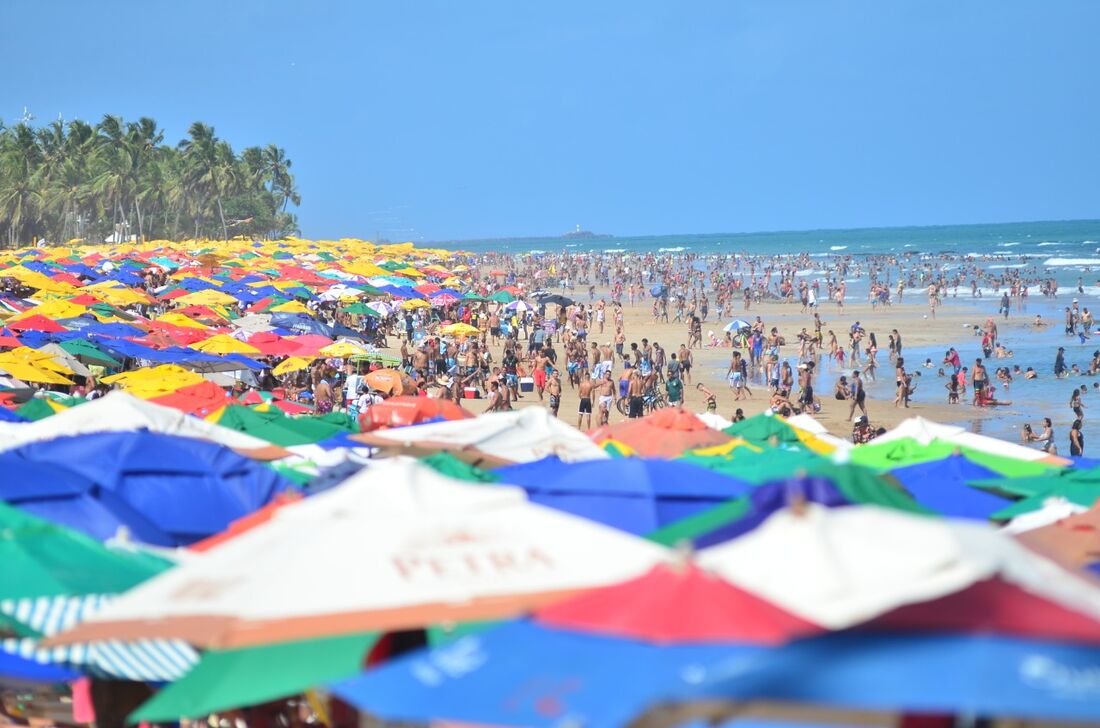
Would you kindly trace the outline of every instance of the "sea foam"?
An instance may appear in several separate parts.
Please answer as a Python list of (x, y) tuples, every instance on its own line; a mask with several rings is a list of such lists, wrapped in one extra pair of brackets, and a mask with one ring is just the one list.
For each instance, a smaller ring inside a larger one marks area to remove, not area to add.
[(1085, 266), (1100, 265), (1100, 258), (1049, 258), (1042, 265), (1049, 267), (1062, 266)]

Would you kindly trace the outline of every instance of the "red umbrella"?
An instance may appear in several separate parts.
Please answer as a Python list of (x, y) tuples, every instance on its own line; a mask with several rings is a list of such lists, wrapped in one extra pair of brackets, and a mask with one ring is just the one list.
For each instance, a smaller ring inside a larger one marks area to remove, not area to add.
[(173, 393), (151, 399), (154, 403), (174, 408), (186, 413), (204, 417), (226, 405), (231, 404), (232, 400), (225, 391), (212, 382), (204, 381), (196, 384), (183, 387)]
[(644, 417), (612, 425), (605, 425), (590, 432), (589, 437), (598, 444), (611, 439), (624, 443), (643, 456), (672, 458), (679, 456), (687, 449), (713, 446), (723, 444), (732, 440), (731, 436), (709, 427), (695, 415), (679, 407), (671, 407), (656, 411)]
[(259, 332), (248, 338), (247, 343), (259, 349), (263, 354), (271, 356), (294, 355), (303, 353), (304, 349), (298, 342), (282, 337), (270, 332)]
[(660, 643), (731, 641), (770, 644), (781, 644), (796, 638), (824, 632), (823, 628), (690, 563), (679, 565), (658, 565), (641, 577), (612, 586), (594, 589), (574, 598), (543, 608), (536, 613), (537, 621), (557, 628)]
[(58, 323), (39, 314), (35, 314), (28, 317), (8, 324), (8, 328), (16, 330), (29, 331), (29, 330), (54, 333), (67, 331), (66, 329)]
[(448, 400), (414, 396), (397, 396), (370, 407), (360, 417), (360, 430), (367, 431), (388, 427), (399, 427), (417, 424), (437, 419), (456, 420), (472, 418), (472, 413), (453, 402)]
[(284, 337), (288, 340), (298, 345), (299, 349), (295, 354), (301, 356), (315, 356), (319, 354), (319, 350), (333, 343), (333, 339), (316, 334), (305, 334), (292, 337)]

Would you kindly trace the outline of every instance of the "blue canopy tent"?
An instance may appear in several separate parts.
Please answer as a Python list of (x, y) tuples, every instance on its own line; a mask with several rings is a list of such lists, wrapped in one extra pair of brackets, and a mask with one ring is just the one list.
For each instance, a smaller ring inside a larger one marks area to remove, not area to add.
[(220, 445), (199, 440), (141, 431), (86, 434), (33, 443), (0, 454), (0, 470), (7, 475), (0, 480), (0, 499), (36, 515), (84, 532), (102, 541), (115, 535), (119, 528), (125, 526), (136, 540), (159, 546), (184, 546), (224, 530), (231, 522), (261, 508), (290, 485), (281, 475)]
[(640, 458), (624, 458), (567, 463), (554, 456), (537, 461), (504, 467), (496, 470), (502, 482), (524, 487), (532, 501), (593, 520), (638, 535), (644, 535), (664, 526), (748, 493), (754, 487), (748, 482), (683, 461)]
[(965, 455), (955, 454), (943, 459), (925, 462), (893, 469), (889, 472), (911, 493), (918, 502), (932, 510), (947, 516), (980, 520), (988, 520), (990, 515), (1011, 504), (1011, 501), (991, 493), (968, 486), (967, 481), (1001, 478), (1000, 474), (968, 459)]

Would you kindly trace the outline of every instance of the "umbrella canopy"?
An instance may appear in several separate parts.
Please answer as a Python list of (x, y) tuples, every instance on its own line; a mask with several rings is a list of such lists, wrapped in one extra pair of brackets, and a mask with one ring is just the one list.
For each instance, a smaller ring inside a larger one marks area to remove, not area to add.
[(1100, 615), (1100, 591), (1090, 582), (1023, 547), (1012, 538), (983, 524), (911, 515), (874, 506), (857, 506), (830, 509), (810, 502), (799, 510), (780, 510), (749, 534), (699, 552), (698, 562), (736, 584), (762, 596), (800, 616), (835, 629), (851, 626), (903, 605), (938, 598), (961, 590), (983, 580), (997, 577), (1094, 617)]
[(409, 444), (418, 445), (427, 450), (448, 450), (458, 452), (476, 450), (506, 463), (531, 461), (554, 455), (568, 461), (576, 461), (609, 458), (607, 454), (582, 433), (552, 415), (545, 408), (531, 407), (510, 412), (488, 413), (469, 420), (427, 423), (410, 427), (381, 430), (354, 436), (355, 439), (377, 447), (397, 447)]
[(769, 444), (773, 442), (788, 445), (798, 445), (802, 442), (797, 431), (785, 422), (784, 418), (768, 413), (755, 415), (734, 424), (722, 431), (731, 436), (738, 437), (754, 444)]
[(368, 353), (363, 347), (348, 341), (339, 341), (319, 349), (319, 354), (325, 357), (342, 358), (364, 355)]
[(761, 652), (741, 664), (741, 669), (706, 679), (699, 687), (703, 696), (741, 701), (768, 700), (857, 709), (1096, 722), (1100, 719), (1100, 687), (1088, 676), (1100, 673), (1100, 646), (986, 635), (864, 634), (840, 633), (797, 642), (769, 652)]
[(380, 637), (376, 632), (236, 649), (207, 651), (191, 671), (158, 692), (129, 717), (131, 723), (144, 722), (169, 723), (184, 718), (200, 718), (215, 712), (258, 704), (301, 693), (319, 684), (351, 676), (360, 670), (368, 651)]
[(273, 368), (272, 373), (277, 376), (279, 376), (308, 368), (312, 363), (313, 359), (309, 357), (290, 356)]
[[(63, 637), (70, 642), (172, 636), (205, 646), (231, 647), (384, 629), (410, 629), (433, 623), (512, 616), (579, 590), (621, 581), (645, 572), (668, 553), (664, 549), (614, 530), (528, 502), (520, 489), (467, 484), (452, 480), (415, 461), (395, 459), (366, 468), (337, 487), (280, 510), (277, 516), (134, 590)], [(286, 590), (286, 573), (299, 574), (295, 590)]]
[(658, 565), (645, 575), (619, 584), (592, 590), (575, 598), (542, 608), (536, 616), (538, 623), (556, 628), (652, 642), (660, 644), (721, 642), (741, 642), (778, 645), (792, 639), (822, 633), (824, 629), (728, 582), (690, 562), (670, 565)]
[(276, 407), (263, 411), (239, 405), (229, 405), (217, 415), (216, 421), (220, 426), (248, 434), (280, 446), (292, 446), (316, 443), (354, 431), (354, 424), (346, 414), (337, 412), (318, 417), (289, 417)]
[(414, 394), (417, 390), (415, 382), (406, 374), (393, 369), (379, 369), (365, 375), (364, 380), (372, 389), (391, 395)]
[(638, 535), (644, 535), (671, 523), (747, 493), (752, 487), (750, 483), (695, 466), (683, 461), (640, 458), (603, 459), (574, 463), (563, 462), (559, 457), (551, 456), (542, 460), (500, 468), (495, 471), (503, 482), (523, 487), (533, 501)]
[(104, 433), (64, 437), (0, 453), (0, 469), (14, 476), (0, 481), (0, 498), (26, 511), (76, 529), (102, 540), (112, 537), (124, 526), (136, 540), (160, 546), (175, 546), (190, 543), (225, 529), (233, 520), (261, 507), (288, 485), (278, 474), (221, 446), (196, 440), (144, 432)]
[(217, 355), (234, 354), (260, 354), (261, 350), (256, 347), (225, 334), (218, 334), (207, 339), (191, 345), (193, 349), (207, 353)]
[(736, 319), (727, 324), (723, 329), (723, 331), (730, 332), (734, 332), (751, 328), (751, 324), (748, 322), (740, 319)]
[(968, 481), (984, 479), (1000, 479), (996, 472), (977, 463), (960, 454), (953, 454), (941, 460), (935, 460), (894, 469), (889, 472), (920, 502), (932, 510), (947, 516), (986, 520), (994, 513), (1011, 504), (1007, 499), (967, 486)]
[(724, 444), (733, 438), (724, 433), (713, 430), (693, 414), (680, 408), (669, 407), (652, 413), (644, 417), (616, 424), (603, 426), (591, 431), (590, 436), (596, 444), (611, 439), (624, 443), (642, 455), (652, 457), (673, 458), (682, 454), (689, 449)]
[(348, 703), (389, 720), (423, 723), (444, 720), (481, 725), (529, 726), (533, 728), (560, 728), (565, 725), (592, 726), (624, 726), (651, 704), (676, 695), (686, 676), (698, 674), (700, 666), (716, 662), (721, 655), (729, 659), (754, 655), (763, 648), (728, 644), (659, 646), (642, 642), (557, 630), (521, 620), (483, 633), (467, 635), (434, 650), (410, 654), (349, 679), (328, 685), (332, 692)]
[(0, 502), (0, 560), (4, 565), (4, 579), (0, 581), (0, 611), (14, 617), (14, 604), (8, 609), (9, 602), (50, 597), (66, 597), (118, 593), (129, 589), (170, 567), (171, 563), (148, 554), (112, 549), (79, 532), (38, 517), (7, 504)]
[(473, 413), (449, 400), (411, 396), (395, 396), (368, 408), (360, 417), (360, 426), (363, 431), (369, 431), (381, 428), (409, 426), (437, 420), (462, 420), (474, 417)]

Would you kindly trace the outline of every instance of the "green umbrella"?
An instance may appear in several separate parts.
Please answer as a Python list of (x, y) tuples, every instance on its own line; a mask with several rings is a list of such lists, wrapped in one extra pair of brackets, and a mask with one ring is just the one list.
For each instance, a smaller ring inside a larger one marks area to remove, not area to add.
[(759, 414), (733, 424), (721, 431), (735, 437), (740, 437), (751, 443), (758, 445), (769, 443), (774, 440), (780, 444), (793, 445), (801, 447), (802, 443), (793, 427), (773, 415)]
[(492, 483), (499, 482), (500, 477), (496, 474), (465, 462), (445, 451), (441, 451), (432, 455), (421, 458), (421, 462), (442, 474), (453, 478), (470, 482)]
[(30, 399), (25, 403), (15, 410), (16, 414), (30, 421), (38, 421), (49, 417), (57, 413), (43, 398), (35, 397)]
[(991, 520), (1010, 520), (1020, 515), (1042, 509), (1050, 499), (1063, 499), (1087, 509), (1093, 507), (1100, 498), (1100, 487), (1081, 483), (1066, 483), (1054, 489), (1027, 497), (990, 515)]
[(0, 560), (4, 578), (0, 580), (0, 600), (13, 600), (48, 597), (111, 594), (125, 591), (170, 567), (170, 562), (148, 554), (111, 549), (83, 534), (35, 517), (0, 501)]
[(365, 315), (373, 317), (380, 317), (380, 314), (372, 308), (361, 302), (357, 302), (341, 308), (340, 307), (339, 311), (350, 314)]
[(501, 290), (494, 293), (489, 297), (489, 300), (501, 303), (509, 303), (517, 299), (510, 292)]
[(1013, 478), (1042, 474), (1051, 470), (1053, 466), (1048, 463), (1020, 460), (976, 450), (941, 440), (933, 440), (925, 445), (912, 438), (901, 438), (887, 442), (862, 445), (851, 450), (852, 462), (880, 470), (888, 470), (909, 465), (944, 459), (956, 453), (961, 453), (969, 459), (1006, 477)]
[(687, 453), (680, 458), (694, 464), (757, 484), (787, 477), (800, 469), (804, 470), (828, 460), (809, 450), (778, 448), (769, 449), (759, 452), (747, 447), (734, 448), (729, 456), (703, 456)]
[[(810, 476), (828, 478), (847, 501), (854, 504), (873, 505), (921, 515), (932, 515), (932, 512), (917, 503), (890, 478), (881, 476), (865, 468), (849, 464), (836, 464), (820, 458), (818, 462), (795, 473), (789, 470), (783, 478), (770, 478), (769, 482), (785, 478)], [(741, 519), (750, 512), (752, 503), (751, 495), (746, 495), (673, 523), (650, 534), (647, 538), (661, 544), (671, 546), (684, 541), (691, 541)]]
[[(1100, 496), (1100, 468), (1080, 469), (1068, 469), (1054, 470), (1040, 476), (970, 481), (969, 485), (1012, 497), (1030, 497), (1040, 495), (1052, 495), (1057, 496), (1072, 489), (1075, 493), (1084, 494), (1090, 489)], [(1082, 505), (1091, 506), (1091, 501)]]
[(316, 443), (340, 434), (355, 432), (357, 427), (353, 419), (345, 413), (338, 412), (318, 417), (314, 416), (288, 417), (274, 407), (262, 412), (242, 405), (230, 405), (225, 407), (217, 422), (221, 426), (254, 436), (281, 447)]
[(60, 342), (60, 347), (83, 363), (102, 365), (110, 367), (121, 367), (122, 363), (100, 349), (96, 345), (85, 339), (74, 339), (68, 341)]
[(317, 685), (352, 676), (362, 670), (365, 656), (379, 638), (379, 632), (273, 644), (238, 649), (208, 651), (191, 671), (159, 692), (129, 716), (128, 722), (172, 722), (182, 718), (199, 718), (215, 712), (259, 704), (301, 693)]

